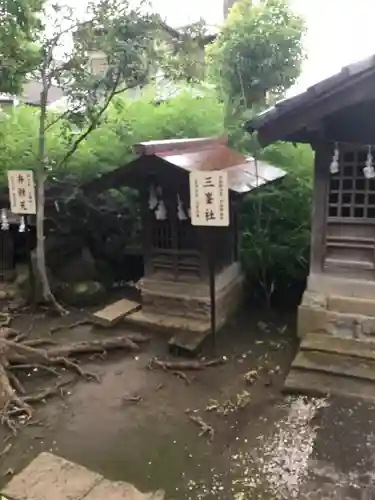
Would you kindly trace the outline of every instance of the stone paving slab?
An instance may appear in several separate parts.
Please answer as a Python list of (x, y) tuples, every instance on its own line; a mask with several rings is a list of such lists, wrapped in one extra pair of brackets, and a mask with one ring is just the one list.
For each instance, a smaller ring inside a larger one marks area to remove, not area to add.
[(49, 453), (41, 453), (33, 462), (11, 480), (1, 493), (7, 498), (14, 500), (164, 500), (164, 492), (149, 493), (143, 494), (130, 484), (122, 482), (112, 482), (84, 467)]
[(130, 484), (122, 482), (114, 482), (104, 479), (89, 492), (82, 500), (101, 500), (105, 499), (122, 500), (163, 500), (164, 496), (161, 492), (144, 494), (138, 491), (135, 487)]
[(22, 471), (13, 478), (4, 489), (2, 493), (16, 500), (80, 500), (102, 480), (102, 476), (74, 463), (48, 453), (42, 453), (34, 460)]

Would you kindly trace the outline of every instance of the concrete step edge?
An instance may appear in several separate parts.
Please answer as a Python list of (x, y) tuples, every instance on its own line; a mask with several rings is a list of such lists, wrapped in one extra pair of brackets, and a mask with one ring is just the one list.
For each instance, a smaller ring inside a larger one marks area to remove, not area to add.
[(316, 351), (330, 353), (334, 353), (340, 355), (349, 356), (357, 358), (361, 358), (371, 360), (375, 360), (375, 342), (371, 341), (367, 341), (349, 338), (343, 338), (337, 337), (327, 334), (320, 334), (312, 333), (305, 336), (301, 342), (300, 347), (300, 351)]
[(375, 383), (366, 381), (359, 380), (332, 374), (315, 373), (308, 370), (305, 372), (292, 369), (285, 381), (282, 392), (289, 394), (303, 394), (312, 397), (327, 397), (331, 395), (341, 396), (351, 398), (357, 398), (375, 403)]

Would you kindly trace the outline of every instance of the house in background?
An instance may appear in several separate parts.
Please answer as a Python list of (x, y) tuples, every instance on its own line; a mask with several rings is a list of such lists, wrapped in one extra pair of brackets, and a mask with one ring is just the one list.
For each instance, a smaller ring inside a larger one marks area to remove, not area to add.
[[(42, 84), (35, 79), (31, 79), (24, 85), (23, 92), (20, 96), (13, 96), (9, 94), (0, 94), (0, 108), (4, 110), (11, 108), (20, 104), (24, 104), (30, 106), (38, 107), (40, 102), (40, 95), (42, 88)], [(47, 105), (50, 105), (60, 100), (63, 96), (63, 91), (59, 87), (52, 85), (50, 88), (48, 95), (48, 100)]]
[[(21, 104), (38, 107), (40, 101), (41, 83), (34, 79), (30, 79), (24, 86), (22, 95), (18, 96), (14, 96), (7, 94), (0, 94), (0, 109), (5, 110)], [(155, 80), (156, 84), (158, 97), (156, 101), (160, 102), (178, 95), (181, 91), (181, 85), (175, 84), (170, 79), (166, 78), (160, 68), (154, 67), (150, 69), (150, 79)], [(188, 35), (189, 26), (185, 26), (178, 28), (174, 28), (161, 21), (161, 27), (165, 35), (165, 42), (170, 46), (172, 51), (177, 50), (184, 41)], [(67, 107), (67, 100), (62, 90), (58, 86), (52, 85), (49, 89), (47, 107), (58, 109)], [(92, 72), (96, 74), (102, 74), (106, 69), (106, 57), (104, 53), (100, 51), (93, 51), (90, 55)], [(216, 36), (217, 28), (211, 26), (208, 32), (200, 39), (197, 61), (204, 63), (205, 46), (213, 42)], [(223, 0), (223, 9), (224, 19), (226, 19), (228, 13), (236, 0)], [(133, 98), (138, 98), (143, 93), (144, 89), (140, 87), (129, 92), (129, 95)], [(197, 93), (198, 98), (202, 96), (202, 91), (192, 89), (192, 93)]]

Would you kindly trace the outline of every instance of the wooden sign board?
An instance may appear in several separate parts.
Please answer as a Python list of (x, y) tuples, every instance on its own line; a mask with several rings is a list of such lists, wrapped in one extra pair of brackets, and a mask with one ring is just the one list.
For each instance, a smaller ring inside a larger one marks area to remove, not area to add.
[(218, 227), (223, 226), (229, 226), (230, 220), (228, 179), (227, 172), (223, 171), (195, 171), (190, 173), (190, 186), (191, 220), (192, 225), (197, 226), (214, 226)]
[(10, 170), (8, 173), (8, 182), (10, 205), (10, 209), (13, 214), (26, 215), (36, 214), (36, 203), (34, 179), (34, 175), (32, 170)]

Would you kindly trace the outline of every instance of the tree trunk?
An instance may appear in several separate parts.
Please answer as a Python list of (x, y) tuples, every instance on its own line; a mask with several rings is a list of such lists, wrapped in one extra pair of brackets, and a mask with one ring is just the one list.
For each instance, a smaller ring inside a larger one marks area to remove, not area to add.
[(36, 255), (37, 279), (41, 288), (43, 300), (47, 303), (51, 303), (60, 314), (66, 314), (67, 311), (57, 302), (51, 290), (46, 268), (45, 249), (44, 222), (45, 214), (45, 181), (46, 175), (45, 136), (45, 129), (47, 106), (47, 101), (49, 85), (44, 73), (42, 77), (43, 87), (40, 97), (40, 112), (39, 135), (39, 149), (38, 153), (39, 160), (36, 172), (37, 196), (36, 231)]
[(224, 0), (223, 5), (223, 10), (224, 20), (226, 20), (228, 16), (230, 10), (236, 2), (236, 0)]

